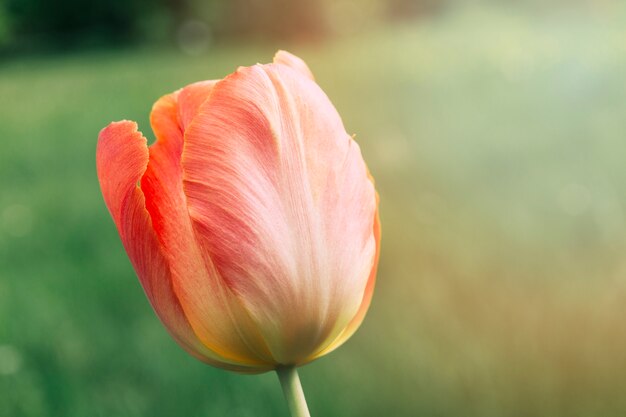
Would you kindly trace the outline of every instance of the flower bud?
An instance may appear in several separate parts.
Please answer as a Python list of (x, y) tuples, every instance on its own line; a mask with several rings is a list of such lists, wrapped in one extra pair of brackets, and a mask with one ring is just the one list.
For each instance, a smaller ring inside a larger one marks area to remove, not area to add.
[(332, 351), (351, 336), (363, 320), (373, 293), (380, 240), (376, 190), (356, 142), (347, 134), (337, 111), (315, 81), (304, 61), (284, 51), (278, 51), (272, 64), (242, 67), (222, 80), (198, 82), (159, 99), (152, 109), (151, 124), (157, 139), (151, 147), (132, 121), (113, 122), (100, 132), (97, 150), (97, 170), (103, 196), (130, 259), (153, 308), (174, 339), (191, 354), (209, 364), (234, 371), (251, 373), (268, 371), (282, 365), (301, 365)]

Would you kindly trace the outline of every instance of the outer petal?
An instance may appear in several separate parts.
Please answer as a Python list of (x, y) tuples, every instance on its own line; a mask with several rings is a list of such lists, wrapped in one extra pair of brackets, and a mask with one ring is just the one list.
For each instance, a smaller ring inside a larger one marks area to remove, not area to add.
[(195, 333), (206, 346), (228, 361), (262, 367), (271, 367), (273, 362), (262, 339), (247, 313), (224, 285), (208, 257), (198, 247), (187, 209), (187, 202), (182, 189), (182, 173), (180, 162), (183, 144), (182, 126), (191, 122), (198, 108), (208, 95), (214, 82), (195, 83), (176, 93), (162, 98), (154, 105), (151, 120), (158, 141), (150, 147), (150, 161), (140, 184), (146, 196), (147, 208), (152, 218), (157, 237), (170, 266), (173, 290), (180, 301), (181, 306)]
[(184, 188), (188, 198), (189, 210), (200, 244), (210, 256), (221, 275), (240, 298), (261, 330), (274, 357), (280, 363), (302, 363), (334, 341), (357, 314), (362, 302), (376, 253), (376, 241), (374, 235), (375, 193), (357, 144), (347, 134), (336, 111), (326, 96), (314, 82), (289, 66), (275, 64), (242, 68), (216, 85), (185, 134), (185, 147), (183, 156)]
[(339, 335), (334, 341), (317, 353), (311, 356), (309, 361), (314, 360), (331, 352), (338, 348), (352, 336), (360, 326), (369, 308), (372, 298), (374, 290), (380, 252), (381, 232), (379, 214), (377, 210), (374, 226), (374, 234), (376, 241), (376, 254), (374, 264), (370, 273), (361, 304), (356, 314), (345, 329)]
[(302, 75), (314, 81), (314, 77), (312, 73), (305, 62), (300, 58), (286, 51), (280, 50), (275, 54), (273, 61), (276, 64), (286, 65), (294, 70), (299, 72)]
[(143, 192), (136, 185), (144, 172), (148, 163), (148, 151), (145, 138), (138, 132), (135, 122), (124, 121), (111, 124), (100, 132), (97, 150), (97, 171), (105, 202), (118, 229), (122, 242), (137, 273), (148, 298), (157, 314), (174, 339), (191, 354), (210, 364), (241, 372), (257, 372), (262, 370), (225, 361), (220, 356), (209, 350), (199, 341), (185, 317), (177, 298), (172, 289), (169, 265), (162, 253), (152, 227), (149, 215), (145, 208)]
[[(219, 80), (211, 80), (207, 81), (203, 81), (192, 84), (180, 90), (178, 94), (178, 119), (180, 127), (183, 132), (191, 122), (198, 112), (200, 107), (208, 98), (214, 86)], [(153, 116), (153, 121), (157, 118)], [(182, 141), (182, 136), (180, 138)]]

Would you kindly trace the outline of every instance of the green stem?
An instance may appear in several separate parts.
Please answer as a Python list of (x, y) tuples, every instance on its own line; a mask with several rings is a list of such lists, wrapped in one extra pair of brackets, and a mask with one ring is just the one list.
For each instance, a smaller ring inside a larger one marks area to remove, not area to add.
[(283, 392), (289, 408), (293, 417), (310, 417), (310, 415), (297, 371), (296, 366), (284, 366), (276, 369), (277, 374), (282, 387)]

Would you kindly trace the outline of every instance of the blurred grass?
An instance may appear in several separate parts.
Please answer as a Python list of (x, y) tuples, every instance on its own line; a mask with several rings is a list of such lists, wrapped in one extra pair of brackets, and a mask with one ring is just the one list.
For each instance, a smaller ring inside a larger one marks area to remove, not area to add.
[[(301, 371), (313, 416), (620, 416), (626, 414), (626, 333), (625, 190), (626, 118), (626, 11), (623, 7), (538, 14), (486, 7), (459, 9), (440, 18), (395, 28), (374, 28), (367, 34), (320, 46), (278, 45), (304, 57), (344, 118), (348, 132), (355, 132), (382, 196), (383, 250), (376, 297), (363, 327), (343, 348)], [(275, 375), (241, 376), (206, 367), (191, 359), (171, 341), (153, 314), (134, 275), (101, 198), (95, 175), (95, 144), (98, 131), (112, 120), (135, 119), (149, 139), (148, 113), (154, 99), (195, 80), (223, 77), (237, 66), (270, 61), (277, 45), (258, 45), (247, 47), (218, 47), (205, 57), (186, 57), (175, 51), (136, 50), (20, 59), (0, 64), (0, 385), (0, 416), (287, 416)]]

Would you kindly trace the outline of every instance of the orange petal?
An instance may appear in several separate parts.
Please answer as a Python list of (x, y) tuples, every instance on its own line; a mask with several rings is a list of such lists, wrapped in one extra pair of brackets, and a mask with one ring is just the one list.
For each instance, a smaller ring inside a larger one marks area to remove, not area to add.
[(228, 361), (208, 349), (199, 341), (187, 320), (175, 294), (172, 290), (170, 268), (162, 252), (152, 227), (150, 216), (145, 208), (144, 196), (140, 188), (136, 185), (146, 169), (148, 162), (148, 151), (145, 138), (138, 132), (136, 122), (122, 121), (111, 124), (100, 132), (97, 149), (97, 172), (105, 202), (119, 231), (120, 237), (147, 296), (156, 313), (172, 336), (179, 344), (193, 355), (210, 364), (241, 372), (257, 372), (259, 369)]
[(209, 81), (203, 81), (194, 83), (186, 87), (179, 91), (178, 98), (179, 107), (178, 108), (178, 116), (183, 132), (191, 122), (197, 113), (200, 107), (208, 98), (214, 86), (219, 80), (211, 80)]

